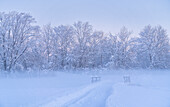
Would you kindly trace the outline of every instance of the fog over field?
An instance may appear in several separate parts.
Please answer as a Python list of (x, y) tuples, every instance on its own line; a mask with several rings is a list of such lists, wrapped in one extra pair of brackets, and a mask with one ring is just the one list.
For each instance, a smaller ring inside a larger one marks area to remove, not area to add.
[(170, 0), (144, 0), (140, 1), (132, 0), (107, 0), (103, 1), (91, 0), (47, 0), (1, 0), (0, 3), (0, 107), (170, 107), (170, 41), (170, 5)]

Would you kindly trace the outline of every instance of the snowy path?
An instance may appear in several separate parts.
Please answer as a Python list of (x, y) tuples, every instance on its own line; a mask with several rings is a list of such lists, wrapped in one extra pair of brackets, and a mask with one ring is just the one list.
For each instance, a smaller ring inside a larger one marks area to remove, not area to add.
[(101, 84), (89, 92), (88, 94), (77, 101), (69, 105), (69, 107), (105, 107), (106, 103), (106, 101), (111, 92), (112, 86), (111, 88), (111, 84), (107, 83), (103, 84)]
[(170, 105), (169, 101), (170, 97), (170, 90), (168, 89), (162, 88), (158, 88), (151, 86), (144, 86), (140, 84), (133, 84), (135, 83), (130, 84), (126, 84), (119, 82), (115, 83), (110, 81), (104, 81), (106, 82), (101, 82), (93, 84), (90, 85), (78, 91), (59, 98), (39, 107), (169, 107)]
[(65, 96), (63, 96), (44, 105), (43, 105), (39, 107), (104, 107), (107, 99), (111, 92), (112, 86), (113, 85), (109, 82), (100, 82), (98, 83), (92, 84), (76, 92), (69, 94)]
[(90, 82), (91, 78), (87, 75), (81, 75), (58, 73), (57, 77), (35, 78), (17, 78), (19, 79), (1, 78), (0, 81), (0, 107), (170, 107), (170, 78), (169, 80), (170, 75), (169, 73), (160, 75), (154, 74), (155, 75), (145, 74), (135, 74), (131, 75), (131, 83), (127, 84), (123, 83), (123, 74), (117, 75), (103, 75), (101, 82), (92, 83)]

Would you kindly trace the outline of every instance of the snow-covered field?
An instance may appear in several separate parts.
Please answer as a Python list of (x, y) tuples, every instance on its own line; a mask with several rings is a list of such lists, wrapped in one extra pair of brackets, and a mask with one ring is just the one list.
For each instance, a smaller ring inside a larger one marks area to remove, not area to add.
[[(91, 77), (90, 73), (86, 74), (86, 73), (77, 74), (60, 72), (55, 73), (55, 75), (51, 76), (50, 75), (44, 76), (20, 76), (2, 77), (1, 75), (0, 82), (0, 107), (170, 107), (170, 72), (166, 71), (132, 71), (128, 70), (128, 71), (112, 71), (105, 73), (100, 73), (97, 75), (101, 76), (101, 82), (91, 83)], [(131, 83), (123, 83), (123, 75), (129, 75), (131, 79)]]

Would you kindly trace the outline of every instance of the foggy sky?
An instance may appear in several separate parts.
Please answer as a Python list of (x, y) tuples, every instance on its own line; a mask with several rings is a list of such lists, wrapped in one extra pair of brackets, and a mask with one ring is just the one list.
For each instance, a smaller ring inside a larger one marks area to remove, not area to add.
[(161, 25), (166, 29), (167, 29), (168, 34), (170, 34), (170, 0), (0, 0), (0, 12), (5, 12), (14, 11), (30, 13), (36, 20), (38, 25), (44, 25), (50, 23), (54, 26), (57, 26), (62, 24), (66, 25), (68, 24), (72, 24), (77, 21), (83, 21), (83, 22), (87, 21), (94, 26), (95, 29), (104, 31), (105, 32), (110, 32), (114, 34), (118, 32), (122, 26), (126, 26), (129, 30), (133, 30), (134, 34), (134, 35), (138, 34), (140, 30), (142, 30), (144, 26), (149, 24), (153, 26), (157, 25)]

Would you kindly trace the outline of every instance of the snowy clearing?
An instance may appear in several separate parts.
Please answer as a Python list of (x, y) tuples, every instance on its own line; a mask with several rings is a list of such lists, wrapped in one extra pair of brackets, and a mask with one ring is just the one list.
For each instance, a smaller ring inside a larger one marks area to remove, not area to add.
[[(91, 83), (91, 74), (76, 74), (57, 72), (55, 76), (39, 77), (31, 77), (17, 78), (13, 77), (6, 78), (2, 77), (0, 80), (0, 107), (169, 107), (170, 105), (170, 73), (166, 72), (131, 72), (129, 71), (125, 72), (119, 71), (121, 72), (117, 72), (101, 74), (101, 82)], [(128, 74), (131, 78), (131, 83), (123, 83), (123, 76)]]

